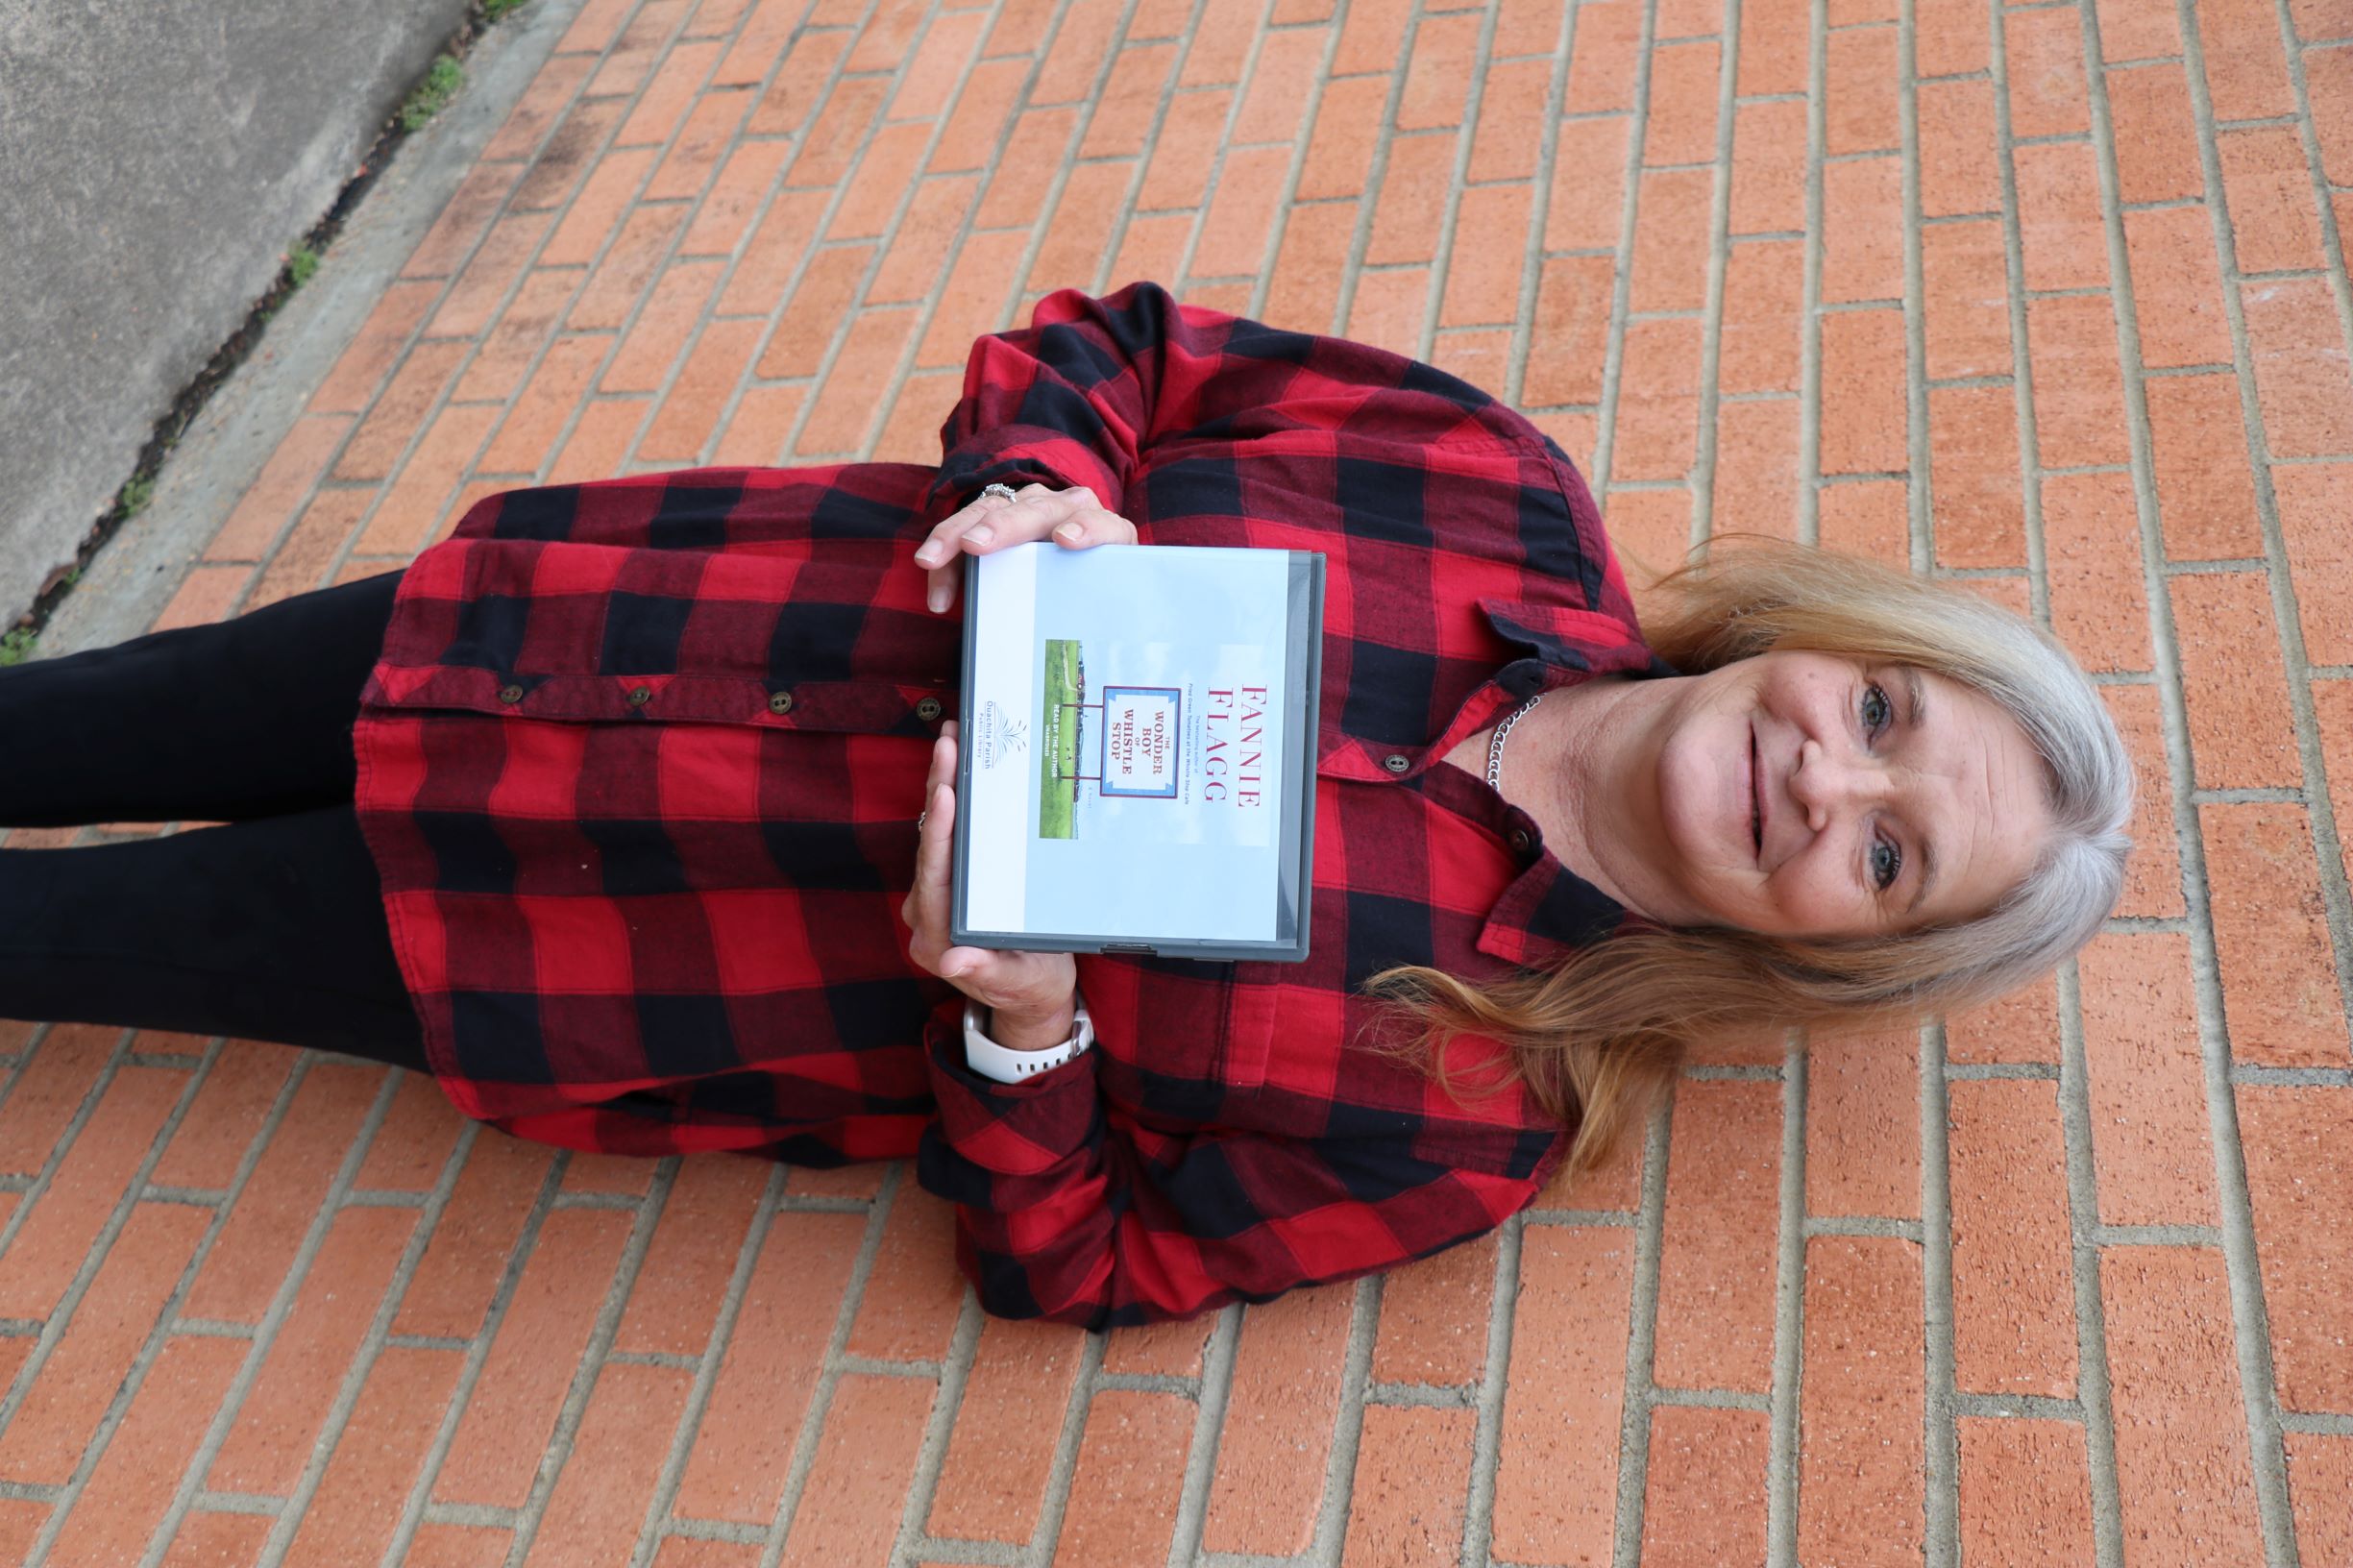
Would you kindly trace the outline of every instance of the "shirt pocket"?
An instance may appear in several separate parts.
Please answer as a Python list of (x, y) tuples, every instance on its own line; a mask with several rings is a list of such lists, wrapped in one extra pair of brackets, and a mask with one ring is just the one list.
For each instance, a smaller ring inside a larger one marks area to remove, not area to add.
[(1141, 1119), (1169, 1127), (1191, 1127), (1227, 1120), (1232, 1096), (1253, 1092), (1262, 1085), (1277, 1009), (1277, 988), (1238, 976), (1238, 971), (1273, 969), (1276, 966), (1080, 955), (1079, 987), (1094, 1018), (1102, 1063), (1099, 1080), (1104, 1095)]

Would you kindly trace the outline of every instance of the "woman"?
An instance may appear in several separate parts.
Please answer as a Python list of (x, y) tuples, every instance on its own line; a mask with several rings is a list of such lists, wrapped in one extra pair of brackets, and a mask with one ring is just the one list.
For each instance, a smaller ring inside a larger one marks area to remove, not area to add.
[[(1978, 1000), (2049, 968), (2096, 930), (2120, 888), (2130, 772), (2101, 704), (2053, 644), (1974, 597), (1791, 549), (1730, 552), (1669, 580), (1646, 636), (1582, 480), (1524, 418), (1427, 365), (1189, 307), (1141, 283), (1099, 301), (1066, 291), (1041, 302), (1033, 327), (976, 344), (941, 465), (699, 472), (493, 496), (409, 568), (240, 617), (0, 674), (0, 723), (43, 757), (0, 781), (0, 821), (225, 821), (152, 843), (0, 854), (0, 1013), (247, 1036), (339, 1049), (430, 1071), (463, 1111), (527, 1138), (646, 1155), (730, 1148), (809, 1164), (914, 1154), (921, 1183), (957, 1205), (960, 1260), (990, 1311), (1104, 1325), (1177, 1315), (1385, 1267), (1478, 1236), (1529, 1203), (1560, 1159), (1593, 1160), (1665, 1085), (1683, 1047), (1719, 1030), (1876, 1019)], [(1292, 965), (979, 952), (945, 941), (960, 555), (1043, 540), (1316, 549), (1329, 557), (1311, 960)]]

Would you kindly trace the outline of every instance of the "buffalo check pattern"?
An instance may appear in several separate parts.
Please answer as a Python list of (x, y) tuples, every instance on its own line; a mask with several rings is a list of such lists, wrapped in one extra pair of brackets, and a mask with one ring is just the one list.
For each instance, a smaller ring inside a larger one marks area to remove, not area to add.
[[(1519, 415), (1452, 376), (1385, 351), (1189, 306), (1145, 282), (1099, 299), (1067, 289), (1041, 301), (1030, 327), (975, 343), (938, 470), (904, 464), (695, 471), (491, 495), (407, 570), (355, 731), (358, 807), (437, 1079), (461, 1111), (516, 1134), (576, 1148), (649, 1155), (731, 1149), (813, 1165), (915, 1154), (922, 1183), (956, 1205), (959, 1259), (991, 1312), (1104, 1326), (1183, 1315), (1385, 1267), (1482, 1235), (1532, 1201), (1565, 1139), (1515, 1089), (1461, 1105), (1411, 1067), (1360, 1048), (1380, 1014), (1359, 992), (1369, 974), (1409, 961), (1475, 976), (1552, 961), (1630, 919), (1544, 850), (1533, 822), (1443, 755), (1533, 692), (1600, 675), (1664, 673), (1646, 648), (1590, 496), (1560, 450)], [(993, 481), (1090, 487), (1155, 547), (1248, 546), (1322, 551), (1328, 572), (1311, 960), (1297, 966), (1082, 956), (1078, 968), (1101, 1047), (1017, 1086), (982, 1079), (962, 1066), (961, 996), (912, 965), (899, 917), (930, 741), (956, 704), (959, 625), (925, 611), (913, 551), (931, 526)], [(1453, 1041), (1449, 1064), (1473, 1082), (1500, 1070), (1491, 1041)]]

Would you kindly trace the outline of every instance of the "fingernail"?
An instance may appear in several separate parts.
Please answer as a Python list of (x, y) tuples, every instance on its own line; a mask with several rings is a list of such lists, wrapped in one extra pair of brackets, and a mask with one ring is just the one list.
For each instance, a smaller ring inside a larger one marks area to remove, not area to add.
[(928, 543), (917, 550), (914, 557), (917, 562), (927, 565), (937, 561), (939, 554), (938, 546)]
[(993, 529), (983, 524), (974, 526), (968, 530), (967, 536), (974, 543), (984, 545), (990, 543), (993, 537)]
[(1076, 542), (1084, 536), (1084, 529), (1077, 523), (1066, 523), (1056, 528), (1055, 533), (1058, 538), (1070, 542)]
[(935, 613), (943, 612), (946, 606), (946, 594), (943, 589), (933, 588), (927, 594), (928, 608)]

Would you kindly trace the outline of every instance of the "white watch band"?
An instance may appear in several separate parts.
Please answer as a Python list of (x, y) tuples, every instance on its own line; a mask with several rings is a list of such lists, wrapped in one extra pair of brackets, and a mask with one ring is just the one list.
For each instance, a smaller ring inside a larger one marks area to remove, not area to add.
[(1019, 1083), (1084, 1054), (1094, 1043), (1091, 1020), (1082, 998), (1077, 1000), (1073, 1036), (1060, 1045), (1045, 1051), (1016, 1050), (1002, 1045), (988, 1037), (981, 1027), (981, 1011), (977, 1004), (967, 1000), (964, 1026), (967, 1065), (972, 1070), (998, 1083)]

